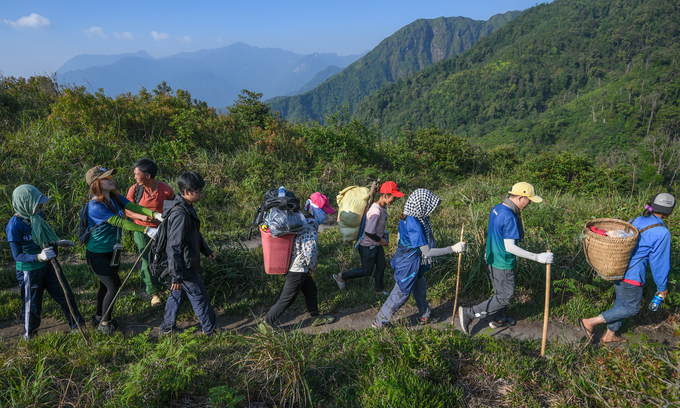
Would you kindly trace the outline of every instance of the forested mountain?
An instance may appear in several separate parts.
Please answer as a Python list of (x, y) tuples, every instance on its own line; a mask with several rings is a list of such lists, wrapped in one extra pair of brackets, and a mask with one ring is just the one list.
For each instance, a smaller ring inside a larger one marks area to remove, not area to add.
[(210, 106), (223, 108), (232, 103), (243, 88), (261, 93), (268, 98), (297, 91), (314, 78), (316, 74), (330, 66), (346, 67), (361, 56), (342, 56), (318, 53), (303, 55), (281, 49), (257, 48), (240, 42), (221, 48), (174, 55), (156, 59), (141, 51), (135, 54), (124, 54), (108, 56), (98, 55), (80, 55), (66, 62), (58, 72), (59, 82), (82, 85), (93, 92), (102, 87), (107, 95), (113, 96), (127, 92), (136, 93), (143, 87), (151, 90), (164, 81), (172, 88), (188, 90), (193, 97), (207, 102)]
[(518, 143), (525, 151), (538, 150), (548, 146), (558, 150), (582, 151), (591, 154), (616, 148), (626, 150), (648, 135), (662, 134), (674, 137), (678, 135), (680, 88), (678, 83), (680, 54), (680, 2), (673, 0), (556, 0), (529, 9), (461, 55), (439, 63), (397, 83), (384, 87), (364, 100), (356, 109), (356, 117), (364, 123), (380, 125), (385, 135), (397, 135), (405, 128), (433, 125), (445, 131), (482, 140), (486, 144)]
[(322, 119), (326, 112), (348, 104), (351, 112), (359, 101), (385, 84), (404, 78), (437, 62), (459, 54), (472, 46), (481, 38), (490, 34), (520, 14), (520, 10), (492, 16), (488, 21), (481, 21), (463, 17), (428, 19), (420, 19), (404, 27), (391, 36), (382, 41), (377, 47), (342, 71), (309, 92), (291, 97), (282, 97), (268, 101), (273, 110), (278, 111), (286, 119), (292, 121), (315, 119)]

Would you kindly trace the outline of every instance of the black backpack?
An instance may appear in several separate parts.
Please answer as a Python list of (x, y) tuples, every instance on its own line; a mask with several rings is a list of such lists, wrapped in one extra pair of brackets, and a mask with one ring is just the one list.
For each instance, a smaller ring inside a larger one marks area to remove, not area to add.
[[(160, 223), (155, 239), (151, 241), (148, 251), (149, 251), (149, 271), (150, 275), (158, 279), (159, 282), (169, 286), (171, 283), (171, 278), (169, 274), (168, 260), (166, 250), (168, 234), (168, 224), (167, 220), (172, 212), (178, 208), (186, 214), (190, 215), (181, 205), (177, 205), (164, 213), (165, 221)], [(187, 222), (187, 232), (189, 228), (189, 224)]]
[[(78, 233), (80, 242), (83, 244), (87, 244), (89, 240), (91, 234), (94, 229), (100, 225), (96, 225), (89, 229), (88, 214), (88, 210), (89, 200), (82, 208), (80, 212), (79, 219), (79, 229)], [(112, 199), (117, 203), (120, 208), (124, 210), (124, 206), (118, 195), (114, 194), (111, 194)], [(110, 210), (116, 215), (116, 211), (109, 203), (105, 203)]]
[(286, 191), (285, 197), (278, 197), (279, 191), (278, 189), (271, 189), (265, 193), (262, 205), (258, 210), (254, 219), (250, 226), (250, 234), (258, 225), (263, 224), (270, 209), (276, 208), (293, 212), (299, 212), (301, 208), (299, 199), (296, 198), (295, 194), (290, 191)]

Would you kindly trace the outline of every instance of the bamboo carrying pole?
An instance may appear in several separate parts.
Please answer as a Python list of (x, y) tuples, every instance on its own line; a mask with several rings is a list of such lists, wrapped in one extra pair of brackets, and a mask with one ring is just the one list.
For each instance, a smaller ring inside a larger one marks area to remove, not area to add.
[[(462, 256), (462, 252), (458, 254), (457, 276), (456, 283), (456, 287), (455, 294), (453, 311), (451, 323), (452, 327), (454, 325), (455, 317), (457, 309), (457, 303), (459, 290), (460, 276)], [(464, 229), (464, 223), (461, 228), (460, 241), (463, 241)]]
[[(78, 329), (84, 340), (86, 345), (89, 346), (89, 344), (86, 338), (78, 320), (73, 310), (70, 300), (69, 295), (64, 284), (65, 276), (62, 280), (62, 269), (56, 257), (51, 259), (51, 262), (55, 270), (56, 275), (64, 293), (69, 310), (72, 318), (76, 323)], [(47, 248), (51, 247), (45, 242), (43, 242), (43, 247)]]
[[(546, 264), (546, 281), (545, 304), (544, 314), (543, 329), (543, 333), (541, 351), (542, 358), (545, 354), (546, 345), (547, 337), (548, 321), (549, 311), (550, 291), (551, 283), (551, 264)], [(547, 250), (548, 253), (552, 251)]]

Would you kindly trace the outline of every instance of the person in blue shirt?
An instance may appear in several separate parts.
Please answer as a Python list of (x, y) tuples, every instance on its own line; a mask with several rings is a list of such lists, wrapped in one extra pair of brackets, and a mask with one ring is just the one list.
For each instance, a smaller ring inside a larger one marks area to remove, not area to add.
[[(60, 285), (57, 273), (49, 260), (56, 257), (53, 247), (43, 248), (42, 242), (64, 248), (68, 248), (74, 246), (73, 242), (59, 239), (44, 218), (41, 208), (49, 199), (35, 187), (31, 185), (21, 185), (14, 190), (12, 197), (12, 206), (15, 212), (14, 216), (10, 218), (6, 231), (13, 258), (16, 262), (16, 275), (20, 286), (22, 305), (22, 318), (24, 326), (23, 338), (28, 339), (36, 334), (41, 322), (42, 299), (45, 289), (62, 309), (70, 327), (74, 330), (84, 321), (79, 311), (72, 292), (68, 282), (64, 281), (64, 290)], [(67, 296), (73, 308), (73, 315), (69, 312)]]
[(453, 253), (460, 253), (466, 250), (466, 242), (460, 242), (452, 246), (443, 248), (436, 248), (429, 215), (440, 205), (441, 199), (427, 189), (416, 189), (407, 199), (398, 227), (399, 237), (397, 250), (391, 260), (391, 265), (394, 269), (395, 285), (372, 325), (375, 329), (388, 326), (392, 317), (408, 299), (412, 292), (419, 311), (419, 325), (437, 322), (439, 319), (433, 315), (426, 299), (426, 283), (424, 275), (435, 261), (436, 257)]
[(579, 319), (579, 323), (590, 341), (593, 342), (593, 331), (596, 326), (603, 323), (607, 324), (607, 330), (601, 339), (602, 344), (625, 343), (625, 339), (616, 335), (621, 326), (624, 319), (636, 315), (641, 308), (643, 295), (643, 287), (646, 281), (647, 267), (650, 268), (660, 296), (665, 299), (668, 292), (667, 287), (670, 269), (671, 234), (663, 222), (673, 211), (677, 200), (669, 193), (661, 193), (652, 197), (641, 216), (631, 222), (639, 231), (639, 240), (633, 251), (624, 279), (614, 281), (616, 298), (612, 308), (594, 317), (586, 319)]
[(472, 307), (459, 307), (459, 317), (462, 331), (466, 334), (470, 334), (469, 326), (474, 318), (484, 318), (488, 316), (493, 316), (488, 326), (495, 328), (511, 326), (515, 326), (515, 321), (506, 316), (506, 310), (514, 295), (516, 256), (542, 263), (552, 264), (554, 255), (550, 253), (532, 253), (517, 246), (517, 241), (523, 240), (524, 234), (520, 212), (532, 202), (540, 203), (544, 200), (536, 194), (533, 186), (525, 182), (519, 182), (513, 186), (506, 199), (491, 210), (489, 220), (486, 253), (486, 262), (488, 267), (494, 293), (488, 300)]
[(100, 285), (97, 297), (97, 311), (91, 322), (93, 326), (97, 326), (98, 330), (106, 334), (111, 334), (117, 326), (111, 320), (112, 303), (121, 285), (121, 281), (118, 272), (119, 266), (117, 262), (113, 262), (114, 245), (121, 243), (121, 229), (142, 232), (153, 239), (157, 233), (157, 228), (138, 225), (125, 219), (125, 210), (148, 216), (159, 221), (163, 221), (162, 214), (148, 209), (129, 201), (126, 197), (119, 194), (111, 175), (117, 173), (115, 169), (108, 170), (100, 165), (89, 169), (86, 175), (86, 181), (90, 187), (90, 193), (93, 198), (87, 203), (88, 223), (90, 234), (87, 244), (86, 259), (90, 268), (100, 281)]

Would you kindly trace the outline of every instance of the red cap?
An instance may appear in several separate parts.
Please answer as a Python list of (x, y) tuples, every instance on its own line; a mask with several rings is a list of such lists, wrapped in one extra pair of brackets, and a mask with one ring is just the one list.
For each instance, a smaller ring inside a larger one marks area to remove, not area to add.
[(310, 197), (311, 202), (317, 207), (321, 209), (328, 214), (334, 214), (335, 211), (330, 205), (329, 199), (324, 195), (319, 192), (314, 192)]
[(383, 183), (380, 188), (380, 193), (383, 194), (390, 194), (396, 197), (403, 197), (404, 193), (399, 190), (395, 182), (391, 181), (386, 181), (388, 182)]

